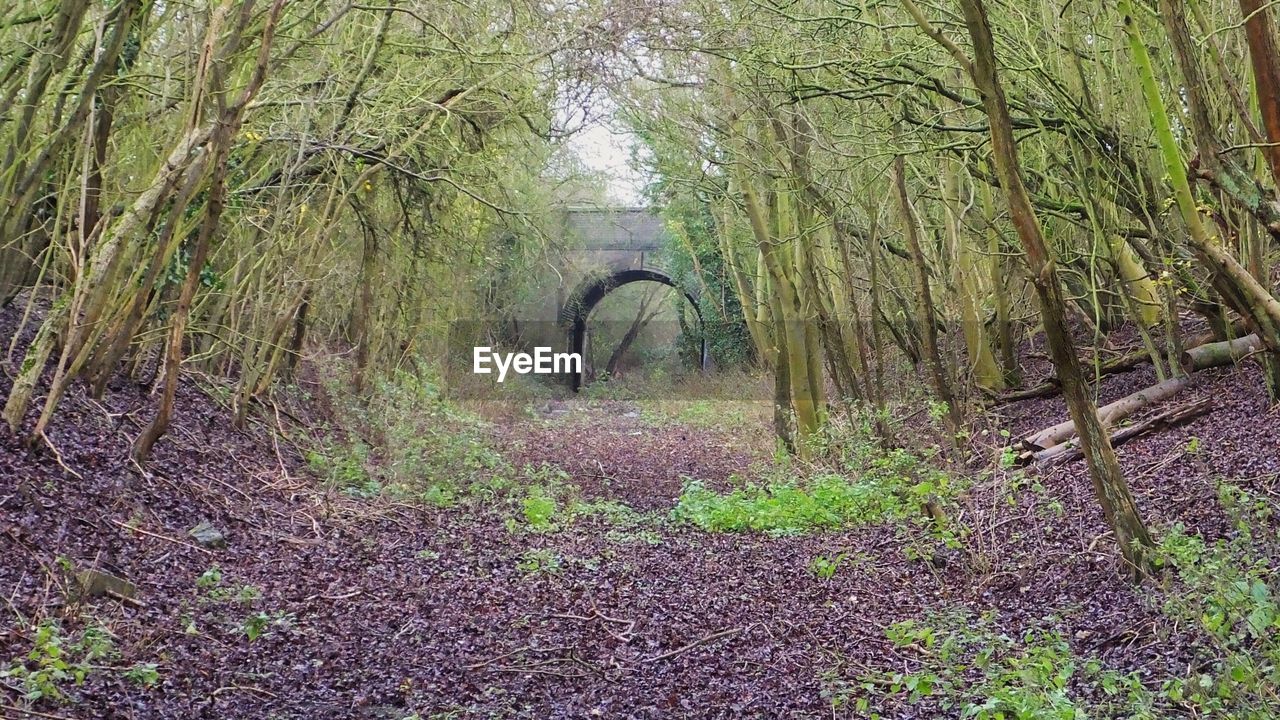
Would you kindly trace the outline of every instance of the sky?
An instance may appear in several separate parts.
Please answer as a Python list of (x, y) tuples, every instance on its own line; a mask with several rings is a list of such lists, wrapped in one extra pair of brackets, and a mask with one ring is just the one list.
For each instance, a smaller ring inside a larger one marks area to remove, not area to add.
[(644, 204), (642, 193), (646, 180), (643, 174), (635, 170), (630, 164), (630, 148), (635, 139), (633, 133), (616, 131), (607, 126), (609, 118), (605, 117), (590, 124), (569, 138), (567, 144), (590, 170), (601, 173), (607, 180), (607, 194), (611, 203), (633, 206)]

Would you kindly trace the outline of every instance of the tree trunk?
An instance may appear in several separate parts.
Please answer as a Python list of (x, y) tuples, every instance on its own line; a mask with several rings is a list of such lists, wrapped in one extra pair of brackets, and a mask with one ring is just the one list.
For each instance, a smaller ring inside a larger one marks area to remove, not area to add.
[(905, 186), (905, 159), (900, 154), (894, 158), (893, 184), (908, 250), (912, 257), (912, 262), (918, 293), (917, 314), (922, 330), (923, 351), (928, 364), (934, 392), (946, 408), (945, 420), (950, 443), (954, 445), (963, 423), (937, 344), (936, 315), (931, 292), (928, 266), (920, 244), (915, 215)]
[[(248, 83), (235, 104), (227, 107), (221, 95), (220, 83), (217, 99), (218, 116), (214, 123), (210, 144), (213, 155), (213, 167), (206, 209), (174, 314), (165, 350), (165, 373), (161, 404), (152, 420), (134, 442), (131, 454), (136, 463), (145, 461), (155, 443), (167, 430), (171, 418), (181, 366), (183, 341), (193, 299), (200, 283), (201, 273), (225, 206), (226, 196), (226, 180), (232, 140), (240, 126), (244, 110), (264, 81), (276, 24), (283, 8), (284, 0), (276, 0), (268, 12), (263, 31), (255, 69)], [(242, 10), (241, 28), (247, 19), (249, 11), (247, 7)], [(215, 68), (215, 73), (220, 75), (226, 70)]]
[[(1120, 6), (1132, 56), (1142, 84), (1149, 115), (1154, 128), (1158, 147), (1181, 215), (1187, 227), (1192, 251), (1209, 272), (1215, 287), (1231, 307), (1244, 316), (1270, 352), (1280, 352), (1280, 303), (1222, 244), (1220, 238), (1210, 235), (1202, 220), (1167, 112), (1162, 101), (1147, 48), (1133, 14), (1131, 0), (1122, 0)], [(1216, 153), (1217, 144), (1203, 108), (1203, 101), (1194, 87), (1188, 87), (1188, 96), (1196, 139), (1202, 150)], [(1183, 46), (1188, 44), (1180, 18), (1165, 17), (1184, 75), (1198, 73), (1193, 58)], [(1173, 0), (1161, 0), (1173, 8)], [(1224, 160), (1223, 168), (1235, 167)], [(1274, 392), (1280, 392), (1280, 387), (1269, 387)]]
[(948, 162), (944, 171), (944, 186), (945, 220), (948, 242), (954, 250), (954, 264), (951, 275), (955, 286), (955, 298), (960, 308), (962, 332), (965, 342), (968, 364), (975, 385), (992, 394), (1005, 388), (1005, 377), (995, 358), (986, 328), (980, 317), (983, 288), (975, 251), (961, 235), (964, 205), (961, 201), (959, 177), (952, 163)]
[(1238, 0), (1245, 22), (1245, 28), (1253, 71), (1256, 97), (1268, 141), (1261, 149), (1266, 159), (1276, 186), (1280, 188), (1280, 62), (1276, 42), (1276, 28), (1271, 17), (1270, 3), (1260, 0)]
[[(1138, 423), (1124, 427), (1111, 436), (1112, 447), (1116, 447), (1132, 439), (1151, 432), (1176, 426), (1206, 413), (1212, 409), (1213, 402), (1211, 398), (1206, 398), (1169, 409)], [(1056, 446), (1034, 453), (1033, 458), (1036, 463), (1041, 464), (1066, 463), (1080, 458), (1082, 454), (1077, 444), (1072, 442), (1066, 442)]]
[(965, 23), (973, 43), (975, 60), (971, 63), (958, 47), (929, 24), (911, 0), (902, 0), (923, 30), (951, 52), (974, 80), (990, 123), (993, 160), (1008, 202), (1011, 220), (1022, 244), (1039, 303), (1050, 353), (1062, 385), (1068, 408), (1080, 431), (1081, 445), (1097, 497), (1135, 581), (1152, 571), (1149, 556), (1153, 543), (1121, 471), (1109, 439), (1097, 417), (1095, 406), (1079, 362), (1065, 318), (1065, 303), (1058, 274), (1021, 177), (1008, 107), (997, 74), (994, 44), (983, 0), (961, 0)]
[(619, 363), (639, 335), (656, 314), (658, 310), (649, 313), (649, 305), (652, 300), (656, 290), (650, 290), (642, 299), (637, 313), (624, 336), (611, 353), (606, 364), (605, 373), (609, 378), (614, 377)]

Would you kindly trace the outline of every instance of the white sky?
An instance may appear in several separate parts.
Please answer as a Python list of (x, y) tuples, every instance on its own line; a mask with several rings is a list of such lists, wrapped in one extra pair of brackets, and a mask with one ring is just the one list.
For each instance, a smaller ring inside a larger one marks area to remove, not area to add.
[(634, 206), (643, 204), (642, 191), (647, 179), (630, 164), (631, 146), (636, 139), (631, 132), (616, 132), (607, 126), (608, 118), (603, 118), (571, 136), (567, 141), (568, 145), (588, 169), (600, 173), (606, 177), (608, 198), (611, 203)]

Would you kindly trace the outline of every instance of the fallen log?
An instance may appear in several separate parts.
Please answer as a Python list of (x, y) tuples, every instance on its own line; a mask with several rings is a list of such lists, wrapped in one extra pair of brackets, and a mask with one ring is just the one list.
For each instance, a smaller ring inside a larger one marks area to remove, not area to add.
[[(1147, 419), (1120, 429), (1111, 435), (1111, 446), (1117, 447), (1132, 439), (1151, 432), (1174, 427), (1209, 412), (1213, 406), (1213, 399), (1205, 398), (1172, 408)], [(1056, 446), (1033, 453), (1033, 460), (1040, 465), (1050, 465), (1071, 462), (1083, 457), (1083, 452), (1076, 441), (1067, 441)]]
[(1234, 340), (1208, 343), (1190, 349), (1182, 353), (1180, 361), (1183, 370), (1188, 373), (1238, 362), (1253, 353), (1260, 351), (1263, 347), (1260, 338), (1254, 333)]
[[(1114, 425), (1138, 410), (1171, 397), (1187, 387), (1191, 380), (1185, 376), (1166, 380), (1098, 408), (1097, 412), (1099, 419), (1104, 426)], [(1061, 444), (1076, 434), (1074, 421), (1068, 420), (1023, 438), (1020, 442), (1022, 448), (1033, 453)]]
[[(1037, 385), (1023, 389), (1007, 391), (998, 395), (995, 400), (996, 405), (1029, 399), (1054, 395), (1061, 391), (1060, 382), (1056, 376), (1051, 376)], [(1106, 361), (1097, 366), (1095, 373), (1098, 377), (1130, 371), (1141, 365), (1150, 361), (1150, 354), (1144, 349), (1139, 349)], [(1184, 344), (1191, 349), (1183, 353), (1184, 359), (1190, 354), (1202, 348), (1220, 344), (1214, 342), (1215, 334), (1209, 331), (1187, 339)]]
[[(1030, 388), (1009, 391), (1002, 393), (997, 397), (996, 402), (1000, 404), (1041, 397), (1057, 394), (1061, 390), (1060, 382), (1056, 376), (1051, 376), (1043, 382)], [(1105, 362), (1096, 370), (1098, 375), (1106, 375), (1129, 371), (1150, 360), (1150, 356), (1144, 348)]]

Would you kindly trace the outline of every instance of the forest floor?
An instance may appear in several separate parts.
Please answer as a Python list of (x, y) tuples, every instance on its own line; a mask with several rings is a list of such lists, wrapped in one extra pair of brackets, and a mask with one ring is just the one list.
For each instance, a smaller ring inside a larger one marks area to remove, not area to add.
[[(1062, 400), (1053, 397), (997, 408), (972, 442), (981, 458), (951, 474), (969, 478), (949, 500), (948, 530), (899, 517), (817, 532), (715, 532), (672, 512), (691, 477), (715, 494), (805, 468), (778, 466), (761, 407), (742, 401), (701, 402), (659, 411), (618, 401), (553, 401), (487, 426), (488, 440), (517, 472), (431, 505), (384, 493), (365, 498), (316, 479), (288, 438), (296, 412), (267, 407), (245, 432), (230, 429), (227, 411), (205, 391), (185, 385), (175, 426), (144, 469), (127, 460), (128, 441), (145, 421), (148, 399), (130, 386), (116, 388), (100, 403), (75, 393), (49, 434), (52, 445), (29, 450), (0, 432), (0, 670), (0, 717), (87, 718), (769, 717), (957, 717), (988, 702), (1029, 709), (1018, 717), (1062, 717), (1063, 702), (1089, 707), (1091, 717), (1200, 717), (1189, 687), (1225, 656), (1222, 642), (1197, 625), (1188, 582), (1172, 572), (1137, 589), (1124, 579), (1080, 461), (1037, 476), (991, 462), (1003, 428), (1014, 437), (1062, 418)], [(1214, 398), (1214, 411), (1182, 427), (1133, 441), (1118, 451), (1140, 505), (1156, 533), (1232, 543), (1241, 536), (1241, 512), (1260, 520), (1268, 531), (1246, 543), (1257, 559), (1274, 558), (1280, 414), (1270, 408), (1254, 367), (1204, 372), (1188, 394)], [(73, 571), (93, 567), (136, 584), (135, 600), (78, 596)], [(1153, 382), (1150, 369), (1105, 378), (1100, 397), (1109, 400)], [(226, 547), (201, 547), (187, 531), (205, 520), (226, 534)]]

